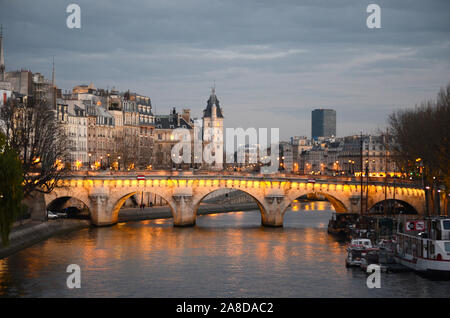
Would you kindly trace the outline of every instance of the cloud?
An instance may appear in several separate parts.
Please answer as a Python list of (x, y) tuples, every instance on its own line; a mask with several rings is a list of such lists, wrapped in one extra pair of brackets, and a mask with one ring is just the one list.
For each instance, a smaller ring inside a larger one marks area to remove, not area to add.
[(446, 0), (394, 2), (390, 0), (377, 0), (381, 8), (382, 29), (370, 30), (365, 25), (369, 0), (287, 0), (283, 1), (261, 0), (196, 0), (146, 1), (132, 0), (120, 3), (110, 0), (78, 0), (82, 16), (82, 29), (73, 31), (66, 27), (66, 6), (73, 1), (1, 0), (0, 20), (5, 28), (6, 66), (8, 70), (24, 68), (50, 76), (52, 56), (55, 56), (57, 84), (66, 90), (80, 83), (94, 83), (97, 87), (131, 89), (150, 96), (157, 113), (168, 113), (171, 107), (190, 107), (195, 116), (201, 116), (212, 82), (216, 81), (217, 93), (224, 109), (226, 126), (281, 127), (280, 134), (285, 139), (293, 135), (310, 135), (310, 113), (313, 108), (325, 107), (336, 108), (338, 115), (338, 134), (343, 135), (383, 125), (388, 114), (397, 107), (413, 106), (423, 100), (433, 97), (450, 79), (450, 21), (448, 17), (450, 2)]

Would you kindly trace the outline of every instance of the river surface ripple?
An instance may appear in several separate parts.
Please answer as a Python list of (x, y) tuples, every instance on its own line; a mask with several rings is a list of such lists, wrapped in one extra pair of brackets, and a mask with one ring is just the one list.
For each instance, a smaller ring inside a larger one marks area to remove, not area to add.
[[(381, 274), (381, 289), (367, 289), (366, 276), (360, 269), (345, 269), (344, 262), (346, 253), (344, 244), (328, 234), (326, 228), (332, 212), (328, 203), (324, 202), (296, 203), (286, 214), (283, 228), (270, 228), (260, 227), (260, 211), (237, 212), (199, 216), (195, 228), (174, 228), (171, 219), (164, 219), (122, 223), (112, 227), (86, 229), (50, 238), (0, 261), (0, 297), (450, 297), (450, 282), (429, 280), (413, 273)], [(78, 264), (81, 269), (81, 289), (69, 289), (66, 285), (68, 264)]]

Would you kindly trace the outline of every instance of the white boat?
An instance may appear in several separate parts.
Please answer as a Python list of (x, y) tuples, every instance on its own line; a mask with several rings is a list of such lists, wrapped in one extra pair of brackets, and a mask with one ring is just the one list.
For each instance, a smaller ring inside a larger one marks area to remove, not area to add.
[(362, 255), (367, 252), (373, 250), (375, 250), (370, 239), (365, 239), (362, 238), (358, 239), (353, 239), (347, 248), (347, 256), (345, 262), (346, 267), (360, 267), (362, 259)]
[(397, 262), (418, 272), (427, 274), (450, 275), (450, 218), (435, 218), (437, 217), (418, 220), (412, 220), (399, 222), (399, 228), (397, 232), (397, 242), (395, 258)]
[(374, 248), (370, 239), (360, 238), (357, 239), (352, 239), (350, 244), (347, 250), (352, 249), (369, 249)]

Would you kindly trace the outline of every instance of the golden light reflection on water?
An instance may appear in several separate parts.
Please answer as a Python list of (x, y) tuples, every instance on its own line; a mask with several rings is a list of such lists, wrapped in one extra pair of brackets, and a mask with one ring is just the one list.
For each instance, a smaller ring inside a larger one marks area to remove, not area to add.
[[(326, 232), (321, 227), (329, 218), (325, 214), (316, 220), (314, 213), (305, 212), (306, 208), (316, 207), (320, 211), (330, 210), (326, 202), (313, 202), (307, 203), (295, 202), (299, 210), (289, 209), (286, 214), (293, 212), (294, 220), (293, 227), (279, 228), (274, 229), (261, 227), (260, 211), (239, 211), (231, 213), (218, 213), (198, 217), (196, 226), (191, 228), (174, 228), (172, 219), (159, 219), (136, 222), (120, 223), (114, 227), (86, 229), (60, 237), (53, 237), (44, 242), (39, 243), (4, 260), (0, 260), (0, 281), (9, 286), (14, 278), (14, 268), (21, 268), (20, 280), (31, 281), (39, 279), (44, 273), (52, 271), (56, 268), (64, 270), (67, 265), (72, 263), (79, 264), (83, 269), (83, 273), (94, 273), (101, 276), (111, 272), (123, 271), (124, 277), (129, 277), (129, 271), (135, 272), (134, 263), (144, 275), (155, 268), (162, 268), (155, 276), (166, 277), (170, 271), (179, 271), (180, 275), (188, 277), (193, 268), (210, 276), (216, 266), (229, 266), (229, 271), (245, 272), (248, 268), (269, 266), (282, 276), (288, 264), (312, 264), (325, 255), (340, 255), (342, 248), (337, 242), (330, 242)], [(312, 228), (307, 224), (298, 228), (295, 223), (312, 222)], [(0, 295), (6, 293), (0, 284)], [(132, 288), (126, 286), (131, 282), (124, 282), (124, 288)], [(208, 279), (218, 279), (215, 274)], [(102, 284), (108, 284), (108, 278)], [(340, 262), (340, 258), (332, 262)]]
[(291, 210), (295, 212), (303, 210), (306, 211), (323, 211), (334, 210), (334, 209), (331, 204), (327, 201), (319, 201), (299, 202), (298, 200), (294, 200), (290, 207)]
[[(267, 297), (343, 296), (372, 297), (373, 293), (367, 295), (366, 276), (358, 270), (360, 276), (356, 276), (344, 267), (345, 246), (328, 235), (323, 225), (327, 223), (332, 210), (327, 202), (299, 203), (299, 211), (290, 208), (286, 214), (284, 228), (267, 228), (261, 226), (260, 211), (249, 211), (199, 216), (195, 228), (175, 228), (171, 219), (150, 220), (124, 223), (114, 227), (84, 229), (61, 236), (55, 236), (0, 261), (0, 296), (73, 297), (75, 291), (65, 288), (66, 264), (79, 264), (82, 269), (82, 287), (75, 295), (83, 297), (107, 296), (118, 297), (186, 297), (187, 289), (191, 297)], [(384, 286), (382, 290), (388, 290), (387, 295), (403, 295), (418, 288), (407, 288), (392, 275), (389, 280), (397, 290), (393, 293)], [(428, 285), (426, 290), (436, 290)], [(311, 210), (313, 205), (318, 210)]]
[(241, 232), (235, 231), (231, 232), (228, 232), (226, 236), (228, 244), (224, 245), (226, 246), (225, 248), (227, 257), (234, 257), (239, 256), (243, 254), (243, 234), (241, 230)]
[(10, 281), (10, 274), (8, 270), (8, 259), (0, 259), (0, 296), (2, 296), (6, 295), (7, 291), (5, 287), (4, 289), (4, 284)]
[(237, 219), (242, 219), (244, 216), (244, 212), (242, 211), (238, 211), (240, 212), (235, 212), (234, 214)]

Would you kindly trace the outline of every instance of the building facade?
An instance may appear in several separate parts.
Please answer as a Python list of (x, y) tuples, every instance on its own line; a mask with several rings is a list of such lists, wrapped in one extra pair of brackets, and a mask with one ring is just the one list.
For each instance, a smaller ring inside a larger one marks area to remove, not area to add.
[[(182, 113), (178, 113), (175, 107), (174, 107), (169, 115), (156, 115), (155, 119), (154, 142), (152, 166), (156, 169), (187, 169), (192, 167), (190, 163), (176, 164), (176, 158), (172, 158), (172, 147), (179, 142), (174, 133), (174, 130), (180, 128), (189, 130), (190, 139), (193, 144), (193, 135), (194, 129), (193, 122), (190, 117), (190, 109), (183, 109)], [(193, 153), (191, 150), (191, 164), (194, 161), (192, 157)]]

